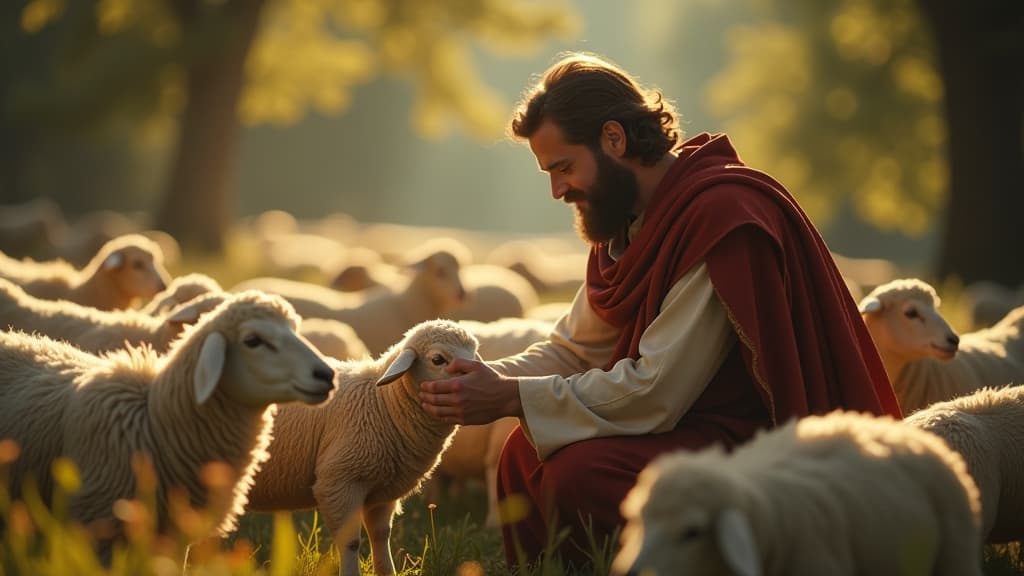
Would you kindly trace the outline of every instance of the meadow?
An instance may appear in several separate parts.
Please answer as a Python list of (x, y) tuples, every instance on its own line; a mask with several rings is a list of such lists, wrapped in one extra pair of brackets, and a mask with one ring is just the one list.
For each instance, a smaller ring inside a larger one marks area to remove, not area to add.
[[(28, 489), (23, 502), (11, 502), (3, 488), (5, 468), (18, 454), (9, 442), (0, 444), (0, 575), (73, 574), (85, 576), (155, 575), (237, 576), (329, 575), (338, 573), (339, 556), (313, 510), (288, 513), (251, 513), (242, 517), (238, 529), (226, 538), (200, 538), (211, 526), (200, 512), (179, 506), (173, 520), (175, 527), (170, 536), (157, 536), (152, 511), (151, 477), (140, 468), (138, 499), (120, 502), (115, 513), (125, 524), (126, 544), (116, 550), (111, 566), (103, 567), (93, 553), (89, 533), (83, 527), (63, 521), (67, 495), (77, 488), (77, 471), (68, 462), (60, 462), (54, 472), (60, 486), (50, 510), (42, 505), (39, 495)], [(486, 494), (482, 486), (470, 484), (457, 491), (441, 490), (435, 499), (418, 493), (404, 501), (404, 513), (395, 519), (391, 545), (400, 576), (555, 576), (569, 574), (556, 556), (547, 556), (531, 568), (513, 572), (506, 568), (500, 530), (482, 525), (486, 514)], [(260, 256), (248, 241), (233, 241), (223, 258), (188, 258), (178, 264), (173, 273), (202, 272), (212, 276), (226, 286), (261, 273)], [(1024, 575), (1024, 556), (1018, 543), (986, 547), (985, 572), (987, 576)], [(960, 303), (958, 285), (948, 284), (939, 288), (943, 296), (943, 312), (955, 327), (964, 326), (966, 314)], [(615, 550), (615, 542), (592, 543), (593, 569), (586, 574), (606, 576)], [(369, 550), (364, 536), (361, 553), (363, 573), (372, 573), (368, 558)]]

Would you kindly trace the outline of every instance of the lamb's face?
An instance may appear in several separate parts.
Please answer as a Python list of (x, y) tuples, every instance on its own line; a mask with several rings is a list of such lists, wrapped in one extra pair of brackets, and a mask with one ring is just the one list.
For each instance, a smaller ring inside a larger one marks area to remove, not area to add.
[(255, 318), (241, 321), (228, 341), (222, 383), (225, 392), (238, 402), (255, 407), (284, 402), (297, 401), (309, 404), (318, 404), (327, 400), (334, 388), (334, 371), (309, 343), (295, 332), (290, 322), (283, 318)]
[(874, 307), (863, 313), (864, 320), (876, 345), (883, 354), (909, 361), (925, 358), (933, 358), (947, 360), (955, 357), (960, 339), (932, 303), (916, 297), (883, 299)]
[(109, 275), (113, 284), (119, 292), (128, 298), (149, 298), (166, 289), (170, 279), (170, 275), (161, 263), (155, 259), (153, 253), (140, 247), (134, 246), (126, 246), (115, 251), (105, 258), (102, 267), (103, 272)]
[(636, 485), (623, 501), (622, 510), (627, 522), (622, 534), (622, 549), (613, 561), (612, 573), (622, 576), (659, 576), (681, 574), (700, 576), (722, 576), (758, 574), (760, 564), (748, 520), (721, 493), (722, 479), (707, 476), (670, 456), (654, 463), (641, 474)]
[(378, 385), (389, 384), (404, 376), (403, 384), (414, 397), (418, 392), (420, 382), (448, 378), (454, 375), (446, 371), (447, 367), (456, 358), (479, 360), (477, 339), (463, 327), (454, 322), (446, 320), (435, 320), (424, 322), (408, 331), (402, 345), (402, 349), (391, 361), (378, 381)]

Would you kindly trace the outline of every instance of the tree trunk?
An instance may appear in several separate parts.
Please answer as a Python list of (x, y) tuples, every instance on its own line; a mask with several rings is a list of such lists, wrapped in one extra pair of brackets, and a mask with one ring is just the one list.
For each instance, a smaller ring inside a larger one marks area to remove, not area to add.
[(1024, 3), (1019, 0), (920, 0), (919, 5), (932, 27), (938, 52), (939, 68), (944, 81), (949, 135), (949, 154), (951, 195), (941, 242), (937, 278), (954, 276), (967, 283), (989, 279), (1012, 287), (1024, 283), (1024, 258), (1020, 250), (1024, 236), (1020, 231), (1024, 214), (1024, 180), (1021, 176), (1024, 165), (1024, 66), (1020, 63), (1024, 52)]
[[(223, 33), (208, 50), (203, 50), (191, 61), (187, 71), (187, 101), (180, 125), (179, 141), (167, 188), (157, 218), (157, 226), (175, 237), (184, 247), (217, 252), (222, 251), (226, 234), (234, 215), (234, 187), (233, 174), (239, 128), (237, 109), (244, 78), (245, 61), (257, 29), (264, 0), (229, 0), (223, 8), (227, 25), (219, 30)], [(184, 21), (183, 28), (202, 23)], [(183, 20), (195, 16), (181, 13)]]

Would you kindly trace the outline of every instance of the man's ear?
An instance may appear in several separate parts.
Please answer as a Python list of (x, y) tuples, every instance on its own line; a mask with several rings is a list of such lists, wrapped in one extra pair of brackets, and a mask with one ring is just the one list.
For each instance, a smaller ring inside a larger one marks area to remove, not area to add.
[(601, 132), (601, 146), (603, 151), (608, 155), (614, 158), (621, 158), (625, 155), (627, 142), (625, 132), (623, 127), (618, 121), (610, 120), (603, 124)]

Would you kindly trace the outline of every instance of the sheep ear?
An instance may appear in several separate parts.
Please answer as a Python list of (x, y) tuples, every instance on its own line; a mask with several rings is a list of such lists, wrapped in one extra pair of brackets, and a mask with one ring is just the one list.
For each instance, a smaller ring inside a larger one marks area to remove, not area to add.
[(193, 324), (199, 319), (200, 313), (199, 307), (195, 303), (186, 305), (180, 305), (172, 309), (166, 319), (166, 323), (177, 324)]
[(215, 390), (222, 373), (226, 356), (226, 340), (220, 332), (212, 332), (204, 339), (194, 374), (194, 392), (198, 404), (202, 404), (210, 398)]
[(109, 270), (117, 268), (121, 266), (124, 260), (124, 256), (122, 252), (116, 251), (106, 257), (101, 266), (102, 269)]
[(741, 511), (731, 508), (727, 508), (720, 513), (715, 526), (715, 534), (718, 547), (725, 562), (736, 576), (761, 576), (762, 572), (753, 532), (748, 519)]
[(407, 372), (411, 367), (417, 356), (416, 352), (413, 349), (407, 348), (402, 350), (398, 356), (388, 367), (384, 374), (378, 380), (376, 385), (380, 386), (388, 384), (399, 378)]
[(867, 297), (862, 300), (859, 305), (859, 312), (863, 314), (877, 312), (882, 309), (882, 302), (876, 297)]

